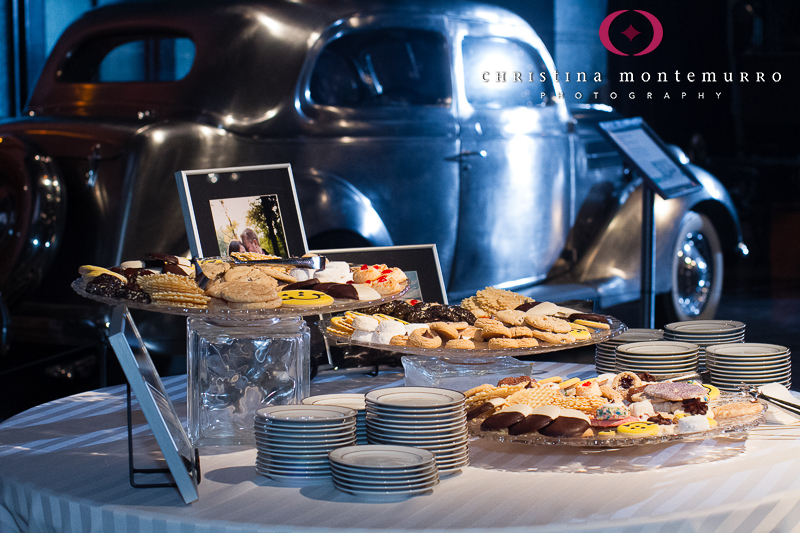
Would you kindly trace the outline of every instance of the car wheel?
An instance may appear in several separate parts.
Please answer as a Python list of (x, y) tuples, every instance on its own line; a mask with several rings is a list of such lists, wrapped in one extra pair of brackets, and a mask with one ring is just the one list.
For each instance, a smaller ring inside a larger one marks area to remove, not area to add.
[(722, 249), (717, 231), (709, 218), (696, 212), (688, 212), (682, 219), (672, 251), (671, 260), (671, 290), (664, 296), (665, 310), (668, 321), (682, 321), (698, 319), (712, 319), (718, 307), (722, 292), (724, 265)]

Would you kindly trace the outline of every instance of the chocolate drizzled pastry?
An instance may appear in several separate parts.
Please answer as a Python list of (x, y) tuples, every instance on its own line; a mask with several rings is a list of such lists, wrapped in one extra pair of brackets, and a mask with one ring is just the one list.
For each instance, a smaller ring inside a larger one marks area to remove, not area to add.
[(694, 415), (705, 415), (708, 411), (708, 407), (707, 403), (703, 401), (699, 398), (695, 398), (691, 399), (684, 399), (682, 402), (682, 409), (687, 413)]
[(659, 425), (671, 425), (675, 422), (669, 418), (664, 417), (660, 414), (656, 414), (655, 416), (651, 416), (646, 420), (649, 422), (655, 423)]

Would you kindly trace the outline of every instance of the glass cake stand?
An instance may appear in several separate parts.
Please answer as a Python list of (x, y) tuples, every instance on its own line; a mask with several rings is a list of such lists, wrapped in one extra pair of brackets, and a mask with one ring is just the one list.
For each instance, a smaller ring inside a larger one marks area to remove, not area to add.
[(298, 306), (259, 310), (239, 310), (222, 307), (204, 309), (148, 304), (125, 299), (100, 296), (86, 292), (84, 282), (80, 278), (72, 283), (72, 288), (81, 296), (105, 304), (187, 317), (187, 395), (188, 435), (193, 446), (254, 444), (253, 420), (256, 410), (268, 405), (298, 404), (310, 394), (310, 366), (311, 350), (310, 329), (302, 316), (345, 311), (377, 305), (402, 296), (408, 289), (407, 285), (397, 293), (374, 300), (365, 301), (336, 299), (333, 304), (326, 306)]

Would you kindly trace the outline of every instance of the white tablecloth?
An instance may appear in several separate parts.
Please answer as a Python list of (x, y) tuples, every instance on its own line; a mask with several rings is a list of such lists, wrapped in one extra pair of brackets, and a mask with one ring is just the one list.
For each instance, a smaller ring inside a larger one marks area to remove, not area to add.
[[(69, 397), (31, 409), (0, 425), (0, 531), (129, 532), (243, 532), (262, 531), (333, 532), (502, 530), (507, 531), (611, 531), (718, 532), (788, 531), (800, 528), (800, 439), (768, 437), (760, 431), (741, 441), (724, 438), (605, 451), (547, 446), (508, 445), (479, 439), (470, 443), (471, 465), (460, 474), (444, 478), (431, 494), (390, 502), (372, 502), (337, 491), (332, 484), (288, 488), (255, 473), (255, 449), (200, 448), (203, 479), (199, 487), (200, 500), (186, 506), (175, 488), (133, 489), (128, 481), (125, 387), (119, 386)], [(338, 376), (315, 381), (311, 392), (361, 391), (402, 382), (402, 374), (390, 373), (377, 376)], [(152, 444), (139, 410), (134, 412), (138, 467), (145, 467)], [(537, 362), (537, 369), (565, 377), (593, 375), (593, 366)], [(180, 412), (185, 400), (185, 376), (163, 379)], [(800, 435), (789, 427), (785, 435)]]

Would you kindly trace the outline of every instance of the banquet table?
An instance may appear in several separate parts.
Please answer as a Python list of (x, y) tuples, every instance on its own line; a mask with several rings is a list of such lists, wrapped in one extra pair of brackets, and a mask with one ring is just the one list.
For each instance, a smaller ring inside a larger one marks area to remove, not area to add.
[[(684, 531), (721, 532), (788, 531), (800, 528), (800, 428), (778, 425), (774, 431), (752, 430), (747, 436), (723, 437), (612, 449), (506, 443), (477, 438), (470, 441), (470, 466), (445, 478), (428, 494), (389, 501), (374, 501), (338, 491), (332, 483), (309, 486), (286, 486), (256, 473), (254, 447), (200, 447), (202, 474), (198, 500), (186, 506), (175, 488), (134, 488), (129, 485), (125, 385), (70, 396), (30, 409), (0, 424), (0, 531), (119, 532), (333, 532), (468, 531)], [(332, 374), (312, 380), (312, 395), (339, 392), (365, 392), (374, 388), (403, 385), (403, 372), (391, 370), (375, 374)], [(138, 462), (156, 461), (157, 453), (144, 420), (134, 400), (133, 427)], [(537, 378), (552, 375), (586, 378), (595, 375), (593, 366), (564, 363), (536, 362)], [(173, 376), (162, 379), (180, 415), (185, 414), (186, 376)]]

